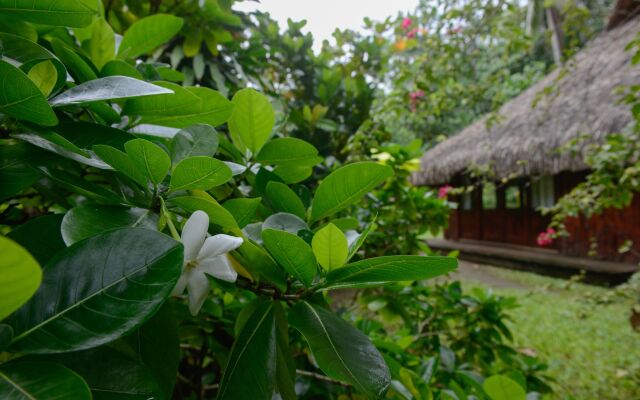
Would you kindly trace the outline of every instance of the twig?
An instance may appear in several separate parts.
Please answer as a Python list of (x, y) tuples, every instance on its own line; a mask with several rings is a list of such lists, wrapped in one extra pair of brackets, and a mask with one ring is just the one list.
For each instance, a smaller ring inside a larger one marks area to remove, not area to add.
[(351, 385), (349, 383), (333, 379), (323, 375), (309, 371), (302, 370), (298, 369), (296, 369), (296, 374), (303, 376), (310, 377), (319, 380), (342, 386), (345, 387), (350, 387)]

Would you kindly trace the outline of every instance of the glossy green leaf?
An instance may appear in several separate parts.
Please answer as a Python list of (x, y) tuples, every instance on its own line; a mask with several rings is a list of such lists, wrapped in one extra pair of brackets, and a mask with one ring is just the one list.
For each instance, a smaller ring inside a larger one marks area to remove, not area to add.
[(82, 121), (62, 121), (54, 129), (59, 135), (79, 148), (87, 152), (92, 149), (94, 145), (108, 145), (120, 150), (124, 150), (124, 144), (128, 141), (135, 139), (135, 136), (126, 131), (112, 127), (95, 123)]
[(135, 355), (135, 359), (145, 364), (154, 376), (166, 399), (171, 399), (181, 357), (179, 332), (177, 322), (169, 302), (165, 302), (161, 309), (148, 321), (137, 330), (122, 339), (129, 344)]
[(274, 174), (281, 178), (284, 183), (290, 184), (299, 183), (304, 181), (312, 175), (313, 169), (310, 167), (277, 166), (273, 171)]
[(142, 75), (135, 67), (120, 59), (116, 59), (107, 62), (100, 70), (100, 76), (104, 77), (109, 76), (126, 76), (140, 80), (144, 79)]
[(98, 158), (86, 151), (80, 148), (56, 132), (50, 131), (39, 131), (41, 132), (22, 133), (14, 134), (14, 137), (34, 145), (48, 151), (73, 160), (86, 165), (101, 169), (109, 169), (108, 165)]
[(103, 18), (96, 18), (92, 24), (91, 35), (89, 45), (89, 54), (93, 62), (99, 70), (109, 61), (115, 57), (115, 35), (109, 23)]
[(57, 80), (57, 71), (55, 65), (50, 60), (46, 60), (34, 65), (29, 71), (27, 75), (37, 86), (45, 97), (48, 97), (55, 87)]
[(256, 212), (261, 201), (261, 198), (239, 198), (235, 199), (230, 199), (224, 202), (223, 207), (232, 214), (237, 223), (240, 228), (243, 228), (251, 222)]
[(262, 282), (271, 283), (281, 290), (286, 290), (287, 286), (287, 275), (283, 269), (276, 263), (266, 251), (249, 240), (245, 240), (240, 248), (233, 252), (233, 256), (253, 277)]
[(46, 359), (62, 365), (83, 377), (91, 392), (93, 400), (134, 400), (167, 399), (161, 389), (150, 369), (139, 360), (132, 359), (112, 348), (105, 346), (82, 351), (52, 355), (47, 355)]
[(40, 267), (35, 259), (22, 247), (12, 240), (0, 235), (0, 253), (2, 256), (0, 259), (0, 285), (3, 289), (0, 293), (0, 321), (5, 318), (25, 303), (35, 293), (39, 286), (42, 279), (42, 273)]
[(318, 262), (325, 270), (330, 271), (343, 266), (347, 260), (348, 254), (348, 244), (347, 239), (342, 231), (333, 224), (330, 223), (315, 233), (312, 240), (312, 248)]
[(148, 229), (155, 230), (159, 217), (148, 209), (94, 205), (81, 205), (73, 208), (66, 213), (62, 221), (61, 230), (62, 236), (65, 242), (68, 246), (81, 240), (115, 229), (129, 227), (140, 227)]
[(13, 329), (8, 325), (0, 323), (0, 352), (4, 351), (9, 345), (13, 337)]
[(0, 87), (4, 88), (0, 96), (0, 112), (7, 114), (21, 120), (27, 121), (46, 126), (52, 126), (57, 124), (58, 120), (53, 110), (36, 84), (23, 72), (19, 69), (5, 61), (0, 60)]
[(82, 55), (74, 48), (56, 38), (54, 38), (51, 42), (52, 49), (56, 55), (64, 64), (76, 83), (80, 83), (97, 79), (98, 77), (98, 70), (88, 58)]
[(292, 214), (286, 213), (277, 213), (270, 216), (264, 221), (263, 225), (263, 229), (271, 229), (285, 231), (296, 235), (301, 230), (305, 230), (309, 229), (307, 224), (303, 220), (296, 216)]
[(349, 260), (355, 255), (366, 240), (366, 239), (371, 232), (376, 229), (377, 226), (375, 222), (376, 218), (375, 216), (374, 218), (365, 228), (362, 233), (360, 233), (355, 241), (349, 246), (349, 250), (348, 259)]
[(303, 283), (307, 287), (311, 286), (317, 270), (317, 263), (311, 248), (304, 240), (297, 236), (288, 232), (269, 229), (262, 230), (262, 237), (264, 246), (274, 258), (287, 272)]
[[(181, 270), (183, 261), (183, 246), (164, 234), (141, 228), (127, 228), (111, 231), (76, 243), (54, 257), (44, 268), (43, 283), (32, 299), (16, 312), (9, 321), (15, 332), (11, 349), (33, 353), (52, 353), (88, 349), (114, 340), (128, 333), (142, 324), (156, 312), (175, 286)], [(45, 309), (40, 304), (50, 304)]]
[(213, 156), (217, 151), (219, 143), (218, 134), (212, 126), (201, 124), (198, 124), (184, 128), (174, 136), (172, 143), (171, 156), (174, 165), (186, 158), (194, 156)]
[(262, 94), (253, 89), (240, 89), (234, 96), (232, 100), (234, 107), (228, 125), (232, 140), (237, 147), (244, 152), (247, 149), (256, 155), (270, 137), (275, 121), (275, 114), (269, 100)]
[(38, 24), (71, 27), (85, 27), (91, 24), (93, 16), (97, 14), (97, 2), (70, 0), (40, 0), (36, 1), (26, 0), (0, 0), (0, 13), (30, 22)]
[(267, 197), (274, 210), (280, 212), (286, 212), (297, 216), (304, 220), (306, 218), (306, 210), (300, 198), (286, 185), (280, 182), (270, 181), (266, 187), (266, 191)]
[(258, 305), (245, 324), (232, 346), (220, 385), (217, 399), (241, 399), (270, 400), (273, 394), (276, 369), (276, 346), (274, 308), (272, 301), (266, 301)]
[(59, 399), (92, 400), (91, 393), (85, 381), (76, 373), (61, 365), (49, 362), (27, 361), (16, 361), (0, 365), (0, 397), (4, 400), (42, 400)]
[(292, 167), (310, 167), (315, 165), (324, 160), (318, 156), (318, 150), (311, 144), (303, 140), (295, 138), (279, 138), (270, 141), (263, 147), (256, 157), (256, 161), (269, 165), (278, 165)]
[(127, 101), (123, 110), (123, 114), (133, 116), (141, 116), (140, 123), (165, 126), (177, 128), (184, 128), (196, 124), (207, 124), (213, 126), (221, 125), (228, 120), (233, 106), (231, 102), (217, 91), (203, 87), (188, 87), (184, 88), (178, 85), (166, 82), (160, 83), (156, 81), (157, 85), (173, 90), (175, 94), (170, 94), (146, 97), (136, 98)]
[(274, 313), (276, 328), (276, 374), (275, 379), (276, 389), (282, 400), (296, 400), (297, 396), (295, 391), (296, 369), (293, 356), (290, 348), (288, 331), (289, 329), (288, 322), (283, 308), (280, 302), (274, 300)]
[(122, 204), (123, 202), (121, 198), (111, 191), (102, 186), (62, 170), (44, 167), (39, 167), (40, 171), (48, 178), (52, 180), (55, 184), (88, 198), (93, 199), (101, 203), (110, 204)]
[(38, 34), (35, 28), (30, 24), (24, 21), (14, 18), (9, 15), (0, 14), (0, 32), (10, 33), (11, 34), (20, 36), (32, 42), (36, 42), (38, 38)]
[(133, 24), (129, 28), (125, 33), (118, 49), (118, 58), (134, 58), (151, 52), (157, 47), (166, 43), (179, 32), (183, 24), (183, 19), (181, 18), (166, 14), (156, 14), (141, 19)]
[(62, 93), (50, 100), (51, 106), (63, 106), (73, 104), (78, 104), (103, 100), (111, 100), (129, 98), (172, 93), (171, 90), (136, 79), (124, 76), (110, 76), (88, 81), (74, 87)]
[(145, 173), (140, 169), (137, 166), (126, 153), (119, 150), (113, 147), (105, 145), (97, 145), (93, 147), (93, 149), (97, 156), (117, 171), (122, 173), (140, 185), (146, 188), (147, 182), (147, 178)]
[(232, 173), (229, 167), (223, 162), (214, 158), (206, 156), (193, 156), (182, 160), (178, 163), (173, 172), (171, 177), (170, 188), (171, 191), (199, 189), (203, 190), (207, 190), (225, 183), (232, 178)]
[(135, 167), (144, 172), (147, 178), (156, 185), (162, 182), (171, 166), (171, 160), (165, 151), (157, 145), (145, 139), (135, 139), (125, 144), (126, 153), (133, 163)]
[(40, 265), (44, 265), (56, 254), (66, 248), (61, 233), (61, 225), (64, 214), (50, 214), (35, 218), (30, 220), (8, 233), (7, 237), (13, 240), (26, 249), (36, 260)]
[(330, 272), (326, 277), (327, 281), (324, 289), (350, 288), (376, 286), (391, 282), (409, 281), (429, 279), (455, 270), (457, 266), (457, 260), (451, 257), (431, 256), (385, 256), (363, 260), (348, 264), (341, 268)]
[(208, 199), (194, 196), (179, 196), (168, 200), (168, 204), (175, 207), (178, 207), (189, 213), (201, 210), (209, 215), (210, 223), (218, 225), (225, 228), (238, 228), (237, 223), (232, 215), (216, 201), (212, 198)]
[(61, 61), (52, 53), (48, 50), (35, 42), (13, 34), (4, 33), (0, 33), (0, 41), (2, 44), (3, 56), (20, 63), (20, 69), (27, 73), (35, 65), (39, 64), (45, 61), (51, 62), (54, 66), (56, 70), (56, 79), (53, 91), (57, 90), (64, 85), (67, 77), (67, 72), (65, 67)]
[(0, 183), (0, 200), (17, 194), (28, 188), (41, 177), (40, 172), (31, 164), (42, 151), (32, 151), (35, 149), (30, 145), (20, 141), (4, 140), (0, 140)]
[(526, 400), (526, 392), (520, 385), (508, 377), (501, 375), (495, 375), (486, 379), (483, 384), (483, 388), (492, 400)]
[(359, 391), (371, 398), (382, 398), (389, 387), (391, 379), (389, 370), (382, 356), (371, 342), (367, 336), (328, 310), (303, 301), (297, 304), (289, 313), (289, 320), (292, 326), (302, 333), (308, 344), (320, 369), (331, 378), (351, 383)]
[(312, 204), (312, 220), (315, 221), (329, 216), (357, 202), (368, 192), (393, 175), (393, 171), (391, 167), (372, 162), (360, 162), (344, 166), (333, 172), (321, 182), (316, 191)]

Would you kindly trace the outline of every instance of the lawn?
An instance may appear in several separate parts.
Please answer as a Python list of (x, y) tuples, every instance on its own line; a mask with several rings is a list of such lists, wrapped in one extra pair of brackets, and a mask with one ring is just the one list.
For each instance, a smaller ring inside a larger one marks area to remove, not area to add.
[(511, 327), (514, 333), (515, 344), (519, 347), (533, 350), (549, 364), (549, 375), (555, 379), (555, 393), (545, 399), (570, 400), (606, 399), (625, 400), (640, 399), (640, 333), (632, 330), (628, 321), (631, 300), (614, 294), (614, 290), (536, 275), (531, 273), (506, 270), (485, 266), (477, 266), (463, 262), (457, 278), (461, 279), (467, 288), (480, 287), (490, 289), (497, 293), (517, 297), (520, 307), (511, 312)]

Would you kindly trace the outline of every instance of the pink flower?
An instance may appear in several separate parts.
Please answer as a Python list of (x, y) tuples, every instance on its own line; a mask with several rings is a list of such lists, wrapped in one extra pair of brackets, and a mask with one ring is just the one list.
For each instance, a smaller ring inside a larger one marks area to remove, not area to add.
[(402, 28), (406, 30), (407, 29), (412, 25), (412, 19), (408, 17), (405, 17), (402, 22)]
[(411, 39), (416, 37), (416, 36), (419, 31), (419, 29), (417, 28), (413, 28), (412, 30), (407, 33), (407, 38)]
[(537, 244), (540, 246), (548, 246), (552, 244), (554, 239), (554, 234), (555, 236), (556, 232), (553, 228), (549, 228), (544, 232), (542, 232), (538, 235), (537, 240)]
[(445, 185), (445, 186), (440, 187), (438, 191), (438, 198), (441, 199), (445, 199), (448, 195), (448, 194), (453, 188), (453, 187), (449, 185)]
[(411, 101), (416, 101), (425, 96), (425, 92), (421, 90), (418, 90), (411, 92), (409, 95)]
[(461, 32), (462, 32), (462, 28), (461, 26), (457, 26), (455, 27), (448, 32), (451, 34), (457, 34)]

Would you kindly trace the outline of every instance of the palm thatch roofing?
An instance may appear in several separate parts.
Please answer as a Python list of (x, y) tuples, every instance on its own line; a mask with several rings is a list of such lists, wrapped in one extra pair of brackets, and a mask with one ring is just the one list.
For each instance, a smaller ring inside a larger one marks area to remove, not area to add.
[[(510, 176), (521, 176), (552, 175), (564, 171), (577, 171), (587, 169), (583, 159), (584, 151), (589, 144), (600, 143), (609, 134), (622, 131), (631, 121), (632, 117), (628, 106), (620, 103), (616, 88), (622, 85), (640, 84), (640, 67), (631, 65), (630, 61), (633, 51), (625, 51), (625, 47), (640, 31), (640, 18), (635, 18), (626, 23), (601, 34), (578, 53), (563, 67), (557, 69), (500, 108), (498, 112), (498, 123), (487, 124), (490, 115), (484, 116), (457, 134), (427, 151), (422, 158), (422, 170), (413, 176), (413, 184), (440, 184), (448, 182), (457, 174), (464, 171), (471, 165), (490, 166), (498, 179)], [(558, 152), (558, 148), (571, 140), (585, 135), (589, 137), (581, 143), (582, 150), (576, 153)]]

